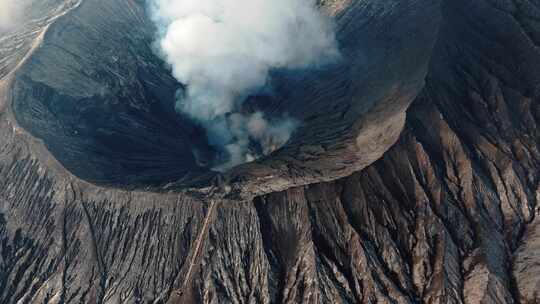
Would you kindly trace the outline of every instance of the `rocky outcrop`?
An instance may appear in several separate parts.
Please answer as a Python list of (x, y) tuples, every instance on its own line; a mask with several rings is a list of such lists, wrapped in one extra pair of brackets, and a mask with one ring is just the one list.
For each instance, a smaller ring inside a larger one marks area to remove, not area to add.
[[(332, 182), (321, 170), (321, 181), (259, 196), (247, 201), (169, 190), (153, 191), (121, 189), (94, 185), (73, 174), (42, 143), (18, 124), (9, 106), (19, 92), (13, 90), (11, 79), (3, 78), (0, 88), (0, 254), (0, 303), (390, 303), (535, 303), (539, 301), (538, 214), (540, 154), (540, 106), (538, 92), (540, 55), (537, 45), (540, 29), (534, 20), (540, 7), (535, 1), (475, 1), (455, 0), (442, 3), (437, 42), (429, 57), (430, 65), (424, 86), (407, 112), (405, 124), (397, 143), (367, 168)], [(398, 28), (407, 33), (427, 25), (414, 18), (424, 3), (413, 1), (378, 1), (370, 7), (379, 17), (364, 24), (366, 28), (382, 19), (390, 24), (366, 35), (389, 38), (385, 29)], [(375, 105), (357, 130), (372, 130), (354, 138), (367, 154), (381, 142), (389, 141), (394, 128), (380, 129), (381, 124), (393, 125), (390, 112), (400, 116), (408, 101)], [(308, 176), (295, 168), (297, 153), (291, 156), (291, 169), (282, 174)], [(385, 77), (383, 95), (405, 98), (400, 90), (388, 90)], [(254, 185), (245, 173), (231, 185)], [(258, 188), (274, 190), (271, 179)], [(397, 37), (385, 46), (405, 43)], [(341, 165), (355, 170), (354, 161)], [(33, 59), (27, 67), (41, 64)], [(393, 71), (394, 61), (385, 70)], [(408, 14), (392, 14), (400, 9)], [(340, 144), (332, 141), (325, 148)], [(333, 2), (331, 8), (342, 6)]]

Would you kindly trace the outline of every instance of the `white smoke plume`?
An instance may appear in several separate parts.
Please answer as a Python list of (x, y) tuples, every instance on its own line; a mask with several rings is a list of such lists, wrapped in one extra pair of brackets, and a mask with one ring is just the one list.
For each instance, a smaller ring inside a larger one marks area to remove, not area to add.
[(24, 9), (27, 4), (27, 0), (0, 0), (0, 32), (8, 30), (13, 28), (16, 24), (20, 23), (20, 20), (22, 17)]
[(174, 77), (186, 86), (186, 91), (179, 95), (176, 108), (199, 122), (207, 129), (211, 143), (227, 153), (229, 158), (225, 168), (257, 158), (250, 150), (250, 142), (255, 141), (261, 146), (263, 153), (268, 153), (282, 145), (289, 139), (296, 123), (284, 118), (269, 120), (261, 113), (245, 115), (238, 112), (245, 98), (265, 85), (269, 72), (273, 69), (302, 69), (324, 64), (338, 56), (334, 32), (330, 20), (319, 12), (313, 0), (149, 0), (152, 17), (159, 29), (158, 47), (161, 54), (171, 66)]

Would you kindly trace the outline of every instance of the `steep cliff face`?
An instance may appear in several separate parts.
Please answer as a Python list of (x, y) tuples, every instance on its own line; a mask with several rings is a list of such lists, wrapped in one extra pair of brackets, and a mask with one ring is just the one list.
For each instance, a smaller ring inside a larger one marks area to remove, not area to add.
[[(367, 113), (341, 107), (339, 96), (327, 96), (336, 101), (334, 112), (321, 104), (329, 119), (315, 116), (313, 134), (328, 134), (328, 142), (315, 150), (318, 141), (307, 129), (288, 148), (257, 164), (250, 164), (224, 178), (234, 188), (228, 199), (176, 191), (119, 190), (117, 187), (97, 186), (80, 179), (82, 171), (68, 165), (87, 166), (88, 156), (72, 152), (73, 138), (93, 146), (92, 139), (73, 135), (69, 120), (46, 114), (61, 102), (82, 102), (62, 97), (75, 93), (47, 88), (59, 83), (44, 73), (68, 64), (96, 65), (91, 56), (78, 60), (54, 56), (62, 54), (54, 39), (78, 37), (77, 30), (100, 16), (88, 14), (108, 8), (114, 12), (139, 15), (137, 1), (89, 1), (56, 22), (40, 48), (30, 56), (21, 71), (0, 79), (0, 303), (534, 303), (540, 300), (540, 28), (536, 21), (540, 4), (534, 1), (445, 1), (442, 5), (420, 1), (325, 1), (329, 13), (342, 14), (340, 20), (354, 32), (363, 32), (357, 42), (373, 42), (358, 49), (368, 53), (365, 67), (359, 70), (368, 74), (348, 90), (358, 91)], [(85, 99), (90, 104), (112, 103), (122, 89), (118, 77), (102, 78), (107, 85), (102, 101)], [(352, 128), (355, 132), (341, 132), (334, 142), (329, 134), (340, 129), (332, 123), (334, 115), (362, 117)], [(165, 69), (146, 67), (144, 75), (167, 80)], [(85, 93), (82, 86), (93, 82), (81, 80), (79, 85), (66, 78), (62, 90), (69, 88)], [(358, 6), (365, 16), (357, 20), (348, 16), (343, 7)], [(335, 148), (346, 135), (361, 151)], [(104, 161), (114, 163), (123, 156), (107, 154)], [(148, 94), (127, 105), (148, 100)], [(397, 143), (388, 150), (406, 123)], [(302, 152), (302, 139), (310, 150)], [(234, 199), (262, 194), (249, 200)], [(437, 40), (434, 48), (425, 39)], [(69, 162), (62, 153), (73, 153)], [(404, 111), (413, 98), (405, 120)], [(429, 70), (421, 67), (429, 61)]]

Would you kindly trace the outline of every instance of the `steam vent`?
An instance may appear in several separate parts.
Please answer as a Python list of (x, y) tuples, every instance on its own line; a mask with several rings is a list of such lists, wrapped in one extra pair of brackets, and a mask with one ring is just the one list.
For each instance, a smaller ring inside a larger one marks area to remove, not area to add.
[(540, 302), (540, 0), (300, 0), (0, 0), (0, 303), (106, 303), (255, 304), (334, 303), (527, 304)]

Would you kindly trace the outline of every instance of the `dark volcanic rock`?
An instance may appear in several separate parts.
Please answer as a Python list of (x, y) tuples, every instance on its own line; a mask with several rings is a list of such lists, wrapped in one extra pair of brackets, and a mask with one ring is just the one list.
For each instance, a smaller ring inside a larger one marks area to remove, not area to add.
[[(0, 89), (0, 303), (484, 303), (535, 303), (540, 301), (539, 208), (540, 137), (539, 52), (540, 27), (537, 22), (540, 5), (537, 1), (452, 0), (439, 3), (414, 1), (322, 1), (354, 37), (369, 60), (358, 59), (358, 69), (368, 74), (344, 80), (360, 99), (359, 103), (326, 90), (332, 79), (311, 88), (326, 97), (309, 105), (313, 111), (328, 111), (328, 117), (315, 117), (284, 150), (256, 164), (248, 164), (225, 176), (241, 198), (266, 193), (251, 200), (218, 199), (201, 191), (194, 196), (186, 192), (130, 190), (97, 186), (79, 178), (84, 174), (122, 172), (130, 183), (109, 179), (109, 185), (145, 185), (160, 178), (148, 171), (138, 180), (137, 168), (117, 164), (128, 150), (97, 151), (93, 159), (87, 150), (100, 138), (73, 135), (84, 121), (72, 103), (88, 104), (114, 120), (113, 107), (148, 132), (155, 115), (167, 115), (166, 98), (151, 95), (144, 84), (155, 76), (164, 81), (163, 93), (175, 88), (166, 86), (168, 75), (137, 35), (125, 38), (122, 32), (104, 32), (101, 38), (134, 39), (142, 51), (125, 54), (146, 57), (132, 66), (119, 68), (87, 58), (75, 60), (68, 54), (82, 52), (79, 30), (87, 30), (88, 41), (101, 41), (91, 32), (142, 15), (136, 2), (85, 0), (82, 6), (57, 20), (43, 40), (42, 47), (18, 64), (39, 34), (28, 36), (23, 48), (15, 48), (4, 71), (20, 66), (15, 74), (3, 73)], [(141, 132), (142, 155), (158, 147), (164, 153), (174, 152), (173, 133), (169, 151), (164, 130), (162, 147), (155, 146), (150, 133)], [(121, 78), (142, 67), (141, 80), (124, 84), (138, 93), (123, 101)], [(282, 112), (289, 103), (293, 115), (299, 95), (287, 95), (287, 87), (276, 98), (275, 111)], [(66, 77), (76, 63), (93, 71), (104, 68), (107, 73), (82, 79)], [(119, 138), (132, 139), (135, 135), (113, 123), (106, 125)], [(389, 149), (402, 126), (410, 99), (414, 99), (398, 142)], [(431, 62), (424, 86), (421, 56)], [(105, 93), (82, 98), (94, 85)], [(347, 17), (348, 9), (359, 7), (358, 18)], [(427, 40), (436, 32), (438, 37), (434, 50)], [(105, 15), (114, 11), (116, 20), (103, 19), (96, 9)], [(143, 162), (164, 160), (159, 152)], [(53, 42), (62, 37), (68, 52)], [(60, 105), (75, 112), (53, 112)], [(145, 115), (128, 110), (136, 104)], [(111, 170), (86, 172), (89, 167)], [(343, 125), (333, 115), (342, 115)], [(121, 70), (119, 77), (108, 75)]]
[[(266, 112), (281, 112), (297, 118), (301, 123), (290, 141), (281, 149), (264, 159), (243, 165), (226, 174), (226, 178), (231, 184), (233, 194), (248, 199), (254, 196), (321, 181), (329, 181), (355, 173), (379, 158), (398, 138), (405, 120), (405, 111), (423, 86), (433, 45), (436, 40), (440, 18), (439, 0), (422, 3), (416, 1), (342, 1), (345, 8), (334, 13), (342, 60), (330, 69), (301, 76), (278, 75), (274, 80), (278, 93), (275, 102), (264, 106)], [(333, 3), (326, 3), (331, 9)]]
[(190, 179), (207, 174), (208, 170), (197, 165), (192, 150), (210, 151), (200, 130), (189, 121), (180, 119), (174, 110), (175, 91), (179, 88), (170, 72), (151, 50), (154, 27), (147, 19), (142, 6), (132, 2), (110, 1), (82, 1), (79, 7), (51, 25), (47, 31), (43, 42), (26, 65), (21, 68), (12, 88), (14, 101), (13, 107), (18, 123), (35, 136), (41, 139), (54, 156), (72, 173), (86, 180), (97, 183), (131, 187), (154, 185), (172, 181)]
[[(13, 93), (13, 110), (19, 124), (34, 136), (41, 139), (54, 156), (72, 173), (86, 181), (118, 187), (139, 188), (169, 184), (169, 188), (182, 188), (193, 183), (208, 185), (214, 174), (201, 165), (200, 157), (212, 160), (212, 150), (205, 144), (204, 133), (188, 120), (177, 115), (173, 109), (175, 93), (179, 86), (151, 49), (155, 30), (145, 13), (144, 6), (133, 2), (103, 1), (82, 1), (79, 7), (54, 22), (46, 32), (44, 40), (25, 65), (20, 68), (11, 89)], [(361, 1), (344, 4), (342, 11), (334, 11), (342, 59), (328, 68), (289, 75), (279, 72), (272, 78), (277, 92), (262, 107), (271, 115), (285, 114), (296, 118), (302, 124), (291, 141), (281, 150), (260, 161), (242, 166), (225, 175), (225, 181), (232, 184), (234, 195), (246, 199), (273, 191), (283, 190), (295, 186), (330, 180), (349, 175), (376, 160), (396, 141), (403, 126), (406, 108), (422, 88), (439, 23), (439, 5), (437, 0), (427, 6), (415, 2), (389, 1), (383, 3)]]

